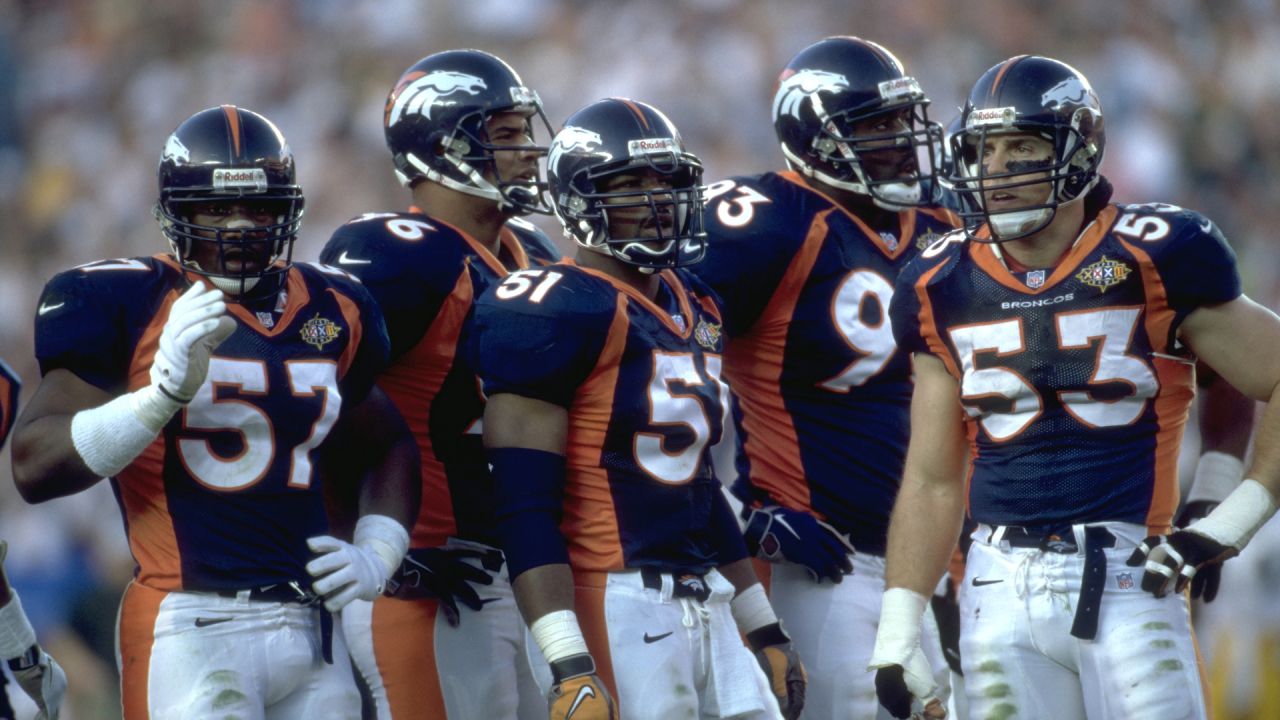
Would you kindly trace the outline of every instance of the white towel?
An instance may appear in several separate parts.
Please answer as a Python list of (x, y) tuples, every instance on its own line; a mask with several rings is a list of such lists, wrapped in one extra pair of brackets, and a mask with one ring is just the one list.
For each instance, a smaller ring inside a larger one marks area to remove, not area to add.
[(767, 693), (767, 682), (753, 654), (744, 644), (732, 615), (730, 602), (735, 592), (732, 584), (713, 569), (705, 579), (712, 594), (706, 602), (708, 613), (705, 620), (710, 646), (710, 665), (707, 682), (712, 690), (713, 711), (722, 719), (765, 713), (771, 706), (776, 707)]

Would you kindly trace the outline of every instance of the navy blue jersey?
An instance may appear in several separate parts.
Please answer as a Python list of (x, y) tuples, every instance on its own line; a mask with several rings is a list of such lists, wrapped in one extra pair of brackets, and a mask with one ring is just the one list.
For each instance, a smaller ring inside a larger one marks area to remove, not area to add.
[(859, 551), (883, 555), (889, 516), (900, 480), (909, 432), (910, 365), (907, 355), (898, 351), (887, 316), (898, 272), (918, 251), (957, 225), (955, 216), (942, 208), (902, 211), (897, 233), (878, 233), (791, 171), (722, 181), (711, 186), (707, 210), (708, 256), (694, 270), (723, 298), (725, 321), (731, 338), (724, 372), (738, 399), (741, 450), (734, 493), (748, 504), (776, 504), (809, 511), (847, 533)]
[[(327, 532), (327, 521), (313, 460), (344, 406), (362, 401), (387, 360), (388, 342), (381, 316), (368, 293), (350, 275), (322, 266), (295, 264), (288, 274), (279, 318), (266, 327), (261, 317), (239, 305), (227, 305), (238, 327), (212, 354), (207, 378), (190, 404), (174, 416), (154, 443), (112, 481), (124, 517), (139, 582), (160, 590), (205, 590), (243, 588), (308, 578), (303, 565), (312, 557), (304, 539)], [(149, 371), (170, 306), (191, 282), (169, 255), (96, 262), (56, 275), (45, 287), (36, 321), (36, 353), (43, 373), (62, 368), (114, 395), (149, 385)]]
[(1010, 272), (990, 244), (966, 241), (960, 233), (945, 237), (923, 253), (901, 276), (890, 312), (901, 348), (936, 355), (959, 382), (972, 445), (969, 511), (975, 521), (1059, 529), (1076, 522), (1121, 521), (1145, 524), (1154, 532), (1166, 532), (1178, 502), (1177, 463), (1179, 443), (1193, 394), (1194, 364), (1175, 336), (1183, 319), (1199, 307), (1231, 301), (1242, 293), (1234, 255), (1216, 227), (1199, 214), (1167, 205), (1109, 205), (1103, 210), (1055, 269)]
[(0, 448), (2, 448), (12, 428), (17, 415), (19, 394), (21, 387), (20, 379), (15, 371), (0, 358)]
[(513, 274), (478, 300), (476, 306), (476, 361), (487, 394), (512, 393), (566, 407), (570, 418), (561, 529), (568, 546), (570, 562), (576, 571), (608, 571), (648, 566), (667, 571), (702, 571), (746, 556), (737, 527), (723, 527), (723, 498), (709, 465), (709, 447), (720, 439), (727, 389), (720, 379), (724, 340), (720, 315), (711, 292), (685, 271), (664, 271), (657, 303), (610, 276), (568, 262)]
[(352, 220), (337, 229), (321, 253), (321, 260), (357, 275), (376, 300), (386, 319), (394, 359), (378, 382), (405, 417), (417, 439), (421, 456), (423, 484), (422, 500), (411, 538), (413, 547), (442, 546), (450, 535), (496, 546), (491, 484), (481, 442), (482, 397), (474, 369), (465, 353), (473, 300), (509, 271), (552, 262), (560, 256), (545, 234), (524, 220), (510, 220), (501, 234), (498, 254), (465, 233), (431, 216), (412, 211), (404, 213), (370, 213)]

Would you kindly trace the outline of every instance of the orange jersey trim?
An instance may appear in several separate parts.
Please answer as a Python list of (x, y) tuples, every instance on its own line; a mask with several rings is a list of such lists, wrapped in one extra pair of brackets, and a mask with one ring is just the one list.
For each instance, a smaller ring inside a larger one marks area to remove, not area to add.
[[(989, 242), (970, 242), (969, 253), (978, 266), (1001, 285), (1024, 294), (1038, 295), (1046, 292), (1074, 274), (1080, 262), (1094, 250), (1108, 233), (1118, 214), (1118, 209), (1112, 204), (1101, 211), (1092, 223), (1086, 228), (1066, 255), (1060, 259), (1052, 272), (1041, 287), (1032, 289), (1015, 277), (1005, 266)], [(977, 233), (979, 237), (989, 237), (989, 227), (983, 226)]]
[(827, 218), (835, 208), (817, 213), (804, 241), (785, 272), (765, 310), (748, 334), (728, 344), (726, 353), (727, 367), (731, 386), (735, 387), (740, 401), (746, 409), (742, 420), (746, 435), (744, 450), (752, 466), (751, 482), (788, 507), (811, 510), (810, 496), (799, 448), (798, 435), (784, 401), (780, 385), (787, 334), (799, 295), (817, 259), (828, 232)]
[(569, 412), (569, 434), (566, 452), (568, 469), (564, 497), (564, 516), (559, 530), (568, 541), (570, 564), (576, 568), (605, 571), (624, 568), (625, 564), (608, 475), (602, 464), (603, 449), (612, 416), (620, 363), (625, 347), (630, 322), (627, 316), (627, 298), (619, 295), (606, 341), (592, 373), (577, 391)]

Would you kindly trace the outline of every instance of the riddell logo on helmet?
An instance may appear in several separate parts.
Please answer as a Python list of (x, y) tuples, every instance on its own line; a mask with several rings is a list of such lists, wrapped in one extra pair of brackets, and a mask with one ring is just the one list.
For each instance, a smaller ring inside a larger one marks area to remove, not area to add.
[(971, 112), (965, 125), (968, 129), (998, 125), (1007, 128), (1012, 127), (1016, 116), (1016, 108), (1010, 107), (976, 109)]
[(882, 99), (891, 100), (907, 97), (923, 96), (923, 92), (917, 80), (912, 77), (904, 77), (882, 82), (878, 84), (879, 93)]
[(213, 171), (212, 183), (215, 191), (238, 191), (263, 192), (267, 190), (268, 182), (265, 170), (261, 168), (218, 168)]
[(673, 138), (657, 138), (655, 139), (644, 139), (632, 140), (628, 142), (628, 152), (631, 157), (660, 153), (671, 153), (677, 151), (677, 146)]

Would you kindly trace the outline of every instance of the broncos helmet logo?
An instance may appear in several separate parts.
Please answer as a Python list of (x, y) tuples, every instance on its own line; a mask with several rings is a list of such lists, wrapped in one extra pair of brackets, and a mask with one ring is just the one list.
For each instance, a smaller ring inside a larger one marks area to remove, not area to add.
[(189, 150), (181, 141), (175, 133), (168, 138), (162, 153), (162, 160), (171, 160), (177, 164), (189, 164), (191, 159)]
[(820, 70), (802, 69), (782, 81), (774, 99), (773, 114), (775, 118), (783, 114), (789, 115), (798, 119), (801, 105), (806, 100), (818, 92), (834, 92), (851, 88), (845, 75)]
[(1076, 106), (1083, 104), (1086, 98), (1092, 95), (1092, 90), (1085, 85), (1079, 77), (1071, 76), (1061, 81), (1044, 93), (1041, 98), (1041, 105), (1048, 110), (1059, 110), (1069, 105)]
[(479, 77), (459, 72), (441, 70), (437, 70), (411, 81), (398, 93), (394, 102), (387, 111), (386, 126), (391, 127), (406, 117), (412, 115), (421, 115), (430, 120), (432, 108), (443, 98), (462, 92), (468, 95), (475, 95), (487, 88), (485, 81)]
[[(548, 157), (548, 168), (553, 169), (558, 168), (559, 162), (565, 153), (575, 152), (592, 153), (602, 146), (603, 141), (599, 133), (584, 128), (573, 126), (566, 126), (554, 138)], [(595, 154), (600, 155), (602, 160), (609, 160), (612, 156), (608, 153), (603, 151)]]

